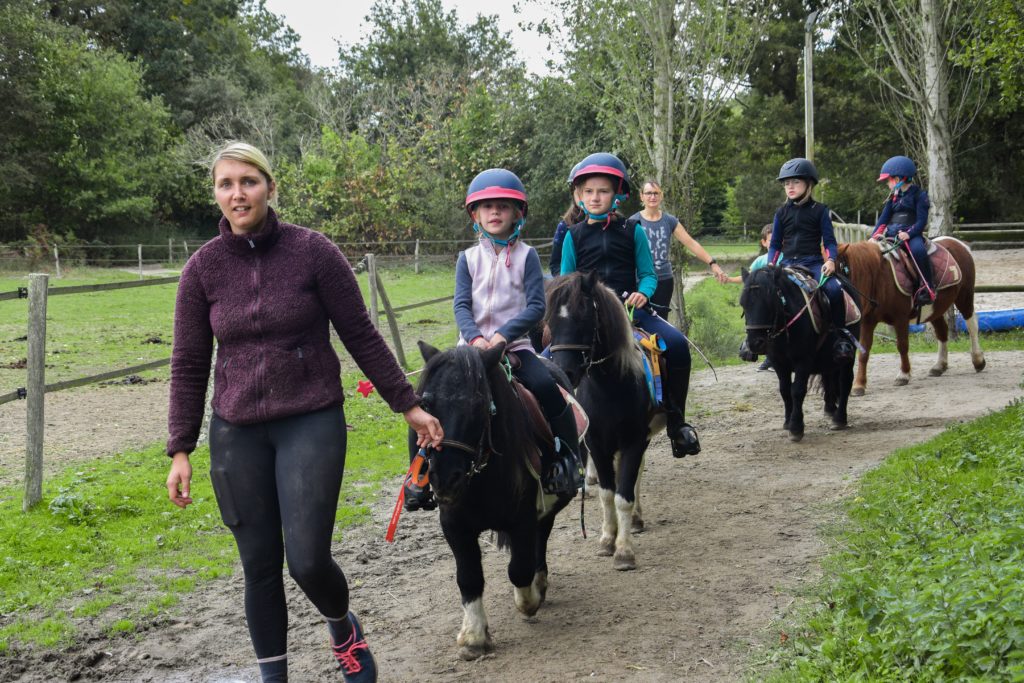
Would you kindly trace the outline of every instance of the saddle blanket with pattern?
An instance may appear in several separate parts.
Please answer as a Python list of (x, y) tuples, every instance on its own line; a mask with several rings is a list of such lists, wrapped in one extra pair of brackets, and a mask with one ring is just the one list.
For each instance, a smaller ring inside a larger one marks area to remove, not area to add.
[[(954, 286), (960, 283), (962, 276), (962, 271), (950, 252), (935, 241), (929, 240), (928, 256), (931, 264), (935, 289), (939, 290)], [(918, 279), (917, 267), (907, 249), (902, 247), (884, 254), (897, 287), (904, 295), (912, 296), (917, 288)], [(880, 249), (886, 249), (890, 243), (883, 241), (876, 242)]]
[[(814, 331), (819, 335), (828, 330), (830, 318), (826, 309), (828, 305), (827, 299), (822, 292), (818, 292), (818, 281), (805, 270), (798, 268), (792, 268), (786, 267), (786, 272), (791, 281), (798, 285), (809, 313)], [(861, 320), (861, 312), (855, 300), (844, 288), (843, 290), (843, 298), (845, 309), (845, 326), (853, 325)]]

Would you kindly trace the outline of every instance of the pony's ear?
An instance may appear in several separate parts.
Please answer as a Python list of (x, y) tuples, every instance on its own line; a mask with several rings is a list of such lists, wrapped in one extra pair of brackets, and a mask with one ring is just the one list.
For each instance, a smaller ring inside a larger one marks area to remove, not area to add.
[(594, 291), (599, 284), (597, 273), (594, 269), (587, 272), (583, 278), (581, 283), (583, 291), (588, 294)]
[(429, 360), (440, 352), (438, 349), (421, 340), (416, 343), (417, 344), (424, 362), (429, 362)]
[(746, 284), (750, 273), (746, 267), (741, 267), (741, 279), (744, 285)]
[(482, 352), (481, 353), (483, 362), (485, 369), (489, 370), (497, 366), (498, 363), (504, 354), (506, 346), (506, 343), (500, 343)]

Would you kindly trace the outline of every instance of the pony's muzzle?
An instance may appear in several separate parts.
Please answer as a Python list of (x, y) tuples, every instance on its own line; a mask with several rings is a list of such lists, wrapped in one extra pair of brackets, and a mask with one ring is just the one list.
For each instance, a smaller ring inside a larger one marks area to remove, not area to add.
[[(767, 353), (768, 343), (768, 336), (766, 330), (758, 330), (748, 329), (747, 337), (745, 343), (750, 353), (757, 355), (761, 355)], [(741, 355), (743, 351), (743, 347), (741, 345)]]

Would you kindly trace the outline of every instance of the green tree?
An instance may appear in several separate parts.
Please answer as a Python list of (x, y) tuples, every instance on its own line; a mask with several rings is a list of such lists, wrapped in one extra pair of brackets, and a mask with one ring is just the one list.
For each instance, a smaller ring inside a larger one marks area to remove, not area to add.
[(160, 217), (164, 203), (175, 189), (178, 172), (170, 152), (173, 142), (168, 112), (159, 99), (145, 97), (139, 68), (113, 51), (95, 47), (79, 30), (62, 27), (42, 17), (31, 2), (7, 3), (0, 11), (0, 96), (6, 104), (0, 111), (0, 156), (6, 172), (0, 191), (0, 224), (5, 225), (3, 239), (22, 239), (31, 227), (61, 236), (91, 239), (147, 230)]

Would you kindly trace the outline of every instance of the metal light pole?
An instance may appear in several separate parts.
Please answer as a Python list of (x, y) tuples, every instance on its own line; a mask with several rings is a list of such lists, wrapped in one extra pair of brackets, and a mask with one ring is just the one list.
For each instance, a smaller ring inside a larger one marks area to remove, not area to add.
[(815, 22), (819, 12), (816, 10), (808, 15), (805, 25), (804, 68), (805, 120), (805, 157), (813, 162), (814, 138), (813, 91), (813, 31)]

